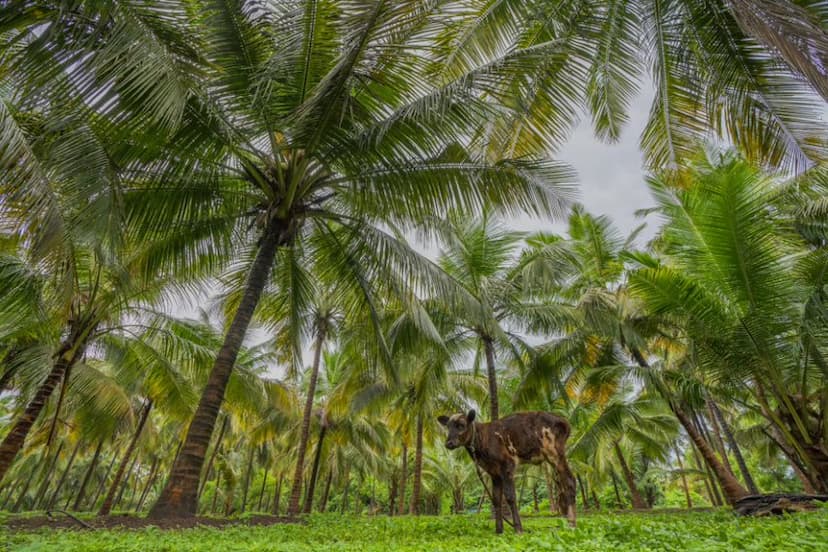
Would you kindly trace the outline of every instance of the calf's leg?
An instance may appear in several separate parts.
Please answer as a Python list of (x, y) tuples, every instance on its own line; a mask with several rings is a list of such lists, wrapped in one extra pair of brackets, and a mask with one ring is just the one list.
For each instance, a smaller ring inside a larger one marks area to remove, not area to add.
[(518, 508), (516, 504), (516, 493), (514, 479), (514, 474), (507, 474), (503, 482), (503, 489), (506, 500), (511, 510), (514, 529), (516, 533), (522, 533), (523, 531)]
[(554, 467), (557, 473), (559, 493), (559, 501), (561, 512), (565, 514), (571, 527), (576, 527), (576, 514), (575, 507), (576, 487), (575, 478), (569, 468), (565, 455), (565, 451), (559, 450), (554, 461)]
[(500, 535), (503, 531), (503, 516), (502, 507), (503, 485), (502, 479), (498, 476), (492, 476), (492, 494), (493, 506), (495, 514), (496, 533)]

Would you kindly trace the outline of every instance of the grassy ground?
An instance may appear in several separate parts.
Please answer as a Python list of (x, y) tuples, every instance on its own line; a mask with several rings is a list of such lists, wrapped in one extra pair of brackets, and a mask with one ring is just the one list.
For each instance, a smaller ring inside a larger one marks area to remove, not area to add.
[(828, 550), (828, 509), (778, 518), (738, 518), (726, 511), (709, 512), (617, 515), (605, 514), (582, 516), (577, 530), (565, 529), (563, 520), (546, 517), (525, 517), (526, 535), (513, 535), (509, 527), (503, 536), (493, 535), (493, 522), (483, 516), (405, 517), (400, 518), (318, 515), (310, 517), (307, 523), (264, 527), (235, 526), (221, 529), (210, 528), (164, 531), (153, 528), (137, 530), (61, 531), (48, 529), (32, 532), (0, 530), (0, 550), (39, 551), (211, 551), (215, 550), (284, 551), (351, 550), (389, 552), (400, 550), (412, 551), (515, 550), (572, 550), (585, 551), (622, 550), (698, 550), (711, 551)]

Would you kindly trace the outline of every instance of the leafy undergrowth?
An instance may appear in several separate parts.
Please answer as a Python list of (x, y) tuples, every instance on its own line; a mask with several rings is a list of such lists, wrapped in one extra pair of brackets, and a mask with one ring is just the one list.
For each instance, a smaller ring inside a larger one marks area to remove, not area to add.
[(509, 527), (503, 536), (493, 535), (493, 522), (485, 516), (404, 517), (400, 518), (317, 515), (308, 518), (308, 523), (262, 527), (238, 526), (162, 531), (158, 529), (79, 531), (44, 529), (34, 532), (0, 530), (0, 549), (27, 551), (143, 551), (147, 550), (192, 551), (232, 550), (269, 551), (354, 550), (387, 552), (401, 550), (415, 551), (510, 550), (576, 550), (580, 551), (627, 550), (756, 550), (825, 550), (828, 542), (828, 509), (777, 518), (739, 518), (727, 511), (621, 515), (605, 514), (582, 516), (576, 530), (565, 528), (562, 518), (525, 517), (525, 535), (514, 535)]

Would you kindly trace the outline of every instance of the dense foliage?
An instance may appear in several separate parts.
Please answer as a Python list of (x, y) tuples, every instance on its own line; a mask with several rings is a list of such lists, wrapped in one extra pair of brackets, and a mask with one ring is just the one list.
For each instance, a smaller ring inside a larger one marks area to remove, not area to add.
[[(250, 512), (439, 513), (483, 510), (484, 492), (463, 452), (446, 452), (435, 416), (476, 407), (484, 420), (530, 409), (553, 411), (572, 421), (569, 455), (578, 480), (579, 508), (726, 505), (752, 493), (781, 490), (828, 493), (828, 132), (818, 114), (824, 107), (828, 9), (823, 2), (662, 1), (413, 1), (301, 0), (288, 1), (4, 2), (0, 28), (0, 510), (146, 511), (157, 517)], [(583, 110), (602, 139), (618, 139), (630, 100), (647, 76), (656, 92), (641, 143), (654, 200), (648, 240), (620, 234), (607, 217), (592, 215), (573, 202), (573, 173), (553, 158)], [(543, 467), (527, 467), (517, 476), (522, 507), (555, 511), (554, 480)], [(689, 516), (685, 535), (657, 518), (629, 521), (630, 531), (664, 531), (664, 544), (719, 534), (700, 517)], [(565, 539), (600, 548), (624, 522), (595, 517)], [(508, 224), (525, 215), (570, 223), (563, 234), (515, 232)], [(824, 516), (778, 522), (802, 534)], [(319, 527), (269, 529), (289, 539)], [(389, 527), (414, 534), (420, 521), (410, 520)], [(428, 520), (449, 532), (454, 522)], [(766, 531), (748, 522), (744, 532)]]
[(753, 551), (794, 549), (806, 552), (821, 550), (828, 536), (828, 513), (822, 512), (776, 519), (737, 519), (724, 512), (706, 513), (631, 515), (592, 515), (581, 520), (578, 530), (566, 529), (562, 520), (534, 517), (526, 517), (527, 535), (505, 535), (493, 540), (489, 521), (481, 516), (401, 518), (394, 519), (323, 515), (311, 515), (306, 525), (165, 531), (149, 529), (140, 531), (54, 532), (7, 534), (1, 536), (14, 550), (104, 551), (179, 550), (184, 551), (237, 550), (310, 551), (318, 550), (407, 551), (429, 550), (453, 552), (487, 550), (517, 551), (564, 550), (602, 551), (607, 550), (719, 551), (738, 550)]

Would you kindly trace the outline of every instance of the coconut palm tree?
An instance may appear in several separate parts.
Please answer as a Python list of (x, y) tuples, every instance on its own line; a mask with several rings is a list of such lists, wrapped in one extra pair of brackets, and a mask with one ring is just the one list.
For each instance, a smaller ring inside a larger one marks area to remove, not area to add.
[(475, 351), (475, 370), (481, 364), (485, 364), (489, 387), (489, 417), (496, 420), (499, 415), (498, 377), (496, 353), (500, 352), (512, 362), (522, 366), (532, 354), (532, 348), (525, 340), (527, 334), (551, 331), (555, 326), (561, 313), (558, 305), (538, 299), (538, 290), (548, 283), (540, 281), (545, 269), (549, 269), (543, 256), (527, 252), (518, 258), (517, 249), (523, 235), (505, 230), (494, 217), (485, 215), (480, 219), (456, 218), (442, 228), (440, 233), (442, 252), (438, 262), (476, 301), (474, 311), (464, 311), (456, 308), (442, 311), (439, 297), (435, 302), (436, 315), (445, 320), (441, 323), (451, 325), (445, 340), (453, 342), (467, 342)]
[(589, 3), (573, 0), (559, 2), (511, 0), (500, 1), (472, 0), (459, 9), (447, 4), (441, 26), (442, 72), (450, 77), (482, 63), (505, 64), (525, 50), (545, 48), (552, 67), (540, 63), (518, 75), (505, 75), (490, 86), (491, 94), (504, 94), (528, 83), (539, 86), (530, 102), (524, 99), (516, 116), (499, 120), (487, 133), (504, 130), (504, 139), (492, 141), (498, 152), (511, 147), (526, 150), (541, 146), (527, 136), (515, 141), (516, 129), (526, 128), (518, 115), (538, 117), (542, 114), (563, 130), (572, 124), (570, 104), (583, 102), (587, 106), (597, 136), (616, 142), (629, 118), (629, 105), (648, 80), (654, 92), (647, 125), (640, 140), (647, 165), (653, 168), (677, 167), (695, 152), (696, 144), (714, 135), (738, 146), (749, 158), (765, 165), (784, 166), (801, 171), (826, 158), (826, 140), (825, 123), (818, 118), (828, 91), (825, 50), (828, 39), (825, 10), (819, 2), (723, 0), (642, 1), (606, 0)]
[[(825, 489), (826, 479), (822, 438), (814, 430), (814, 422), (822, 417), (825, 388), (824, 374), (810, 365), (822, 356), (824, 319), (806, 305), (820, 304), (824, 282), (824, 256), (819, 249), (809, 250), (788, 221), (781, 219), (780, 210), (767, 209), (780, 195), (780, 184), (735, 156), (726, 155), (712, 160), (702, 159), (690, 165), (682, 177), (691, 187), (677, 190), (663, 180), (653, 180), (653, 191), (666, 223), (659, 238), (665, 261), (653, 263), (631, 275), (631, 286), (652, 313), (677, 317), (689, 346), (690, 364), (710, 377), (750, 394), (753, 407), (761, 413), (816, 489)], [(798, 354), (805, 347), (817, 356)]]
[[(141, 167), (128, 197), (131, 218), (151, 237), (158, 233), (167, 253), (178, 245), (199, 249), (207, 236), (225, 235), (213, 242), (229, 244), (251, 262), (243, 294), (180, 456), (152, 516), (193, 513), (198, 474), (237, 350), (265, 286), (278, 249), (296, 247), (312, 229), (338, 245), (340, 271), (369, 263), (380, 267), (395, 263), (409, 273), (417, 265), (416, 256), (374, 223), (409, 224), (452, 206), (477, 209), (483, 202), (548, 212), (554, 202), (547, 186), (564, 175), (545, 161), (496, 162), (467, 155), (454, 144), (468, 140), (468, 128), (481, 120), (472, 110), (491, 110), (472, 95), (430, 85), (419, 66), (423, 57), (405, 55), (406, 39), (420, 29), (424, 20), (416, 2), (349, 5), (341, 25), (333, 25), (336, 9), (333, 4), (318, 9), (315, 1), (292, 5), (269, 5), (261, 10), (238, 4), (209, 6), (200, 30), (205, 38), (201, 50), (210, 63), (182, 122), (161, 156), (166, 160)], [(439, 119), (421, 109), (435, 101), (444, 102)], [(163, 237), (176, 227), (175, 245)], [(183, 245), (182, 229), (188, 227), (190, 242)], [(196, 183), (187, 190), (180, 182)]]

